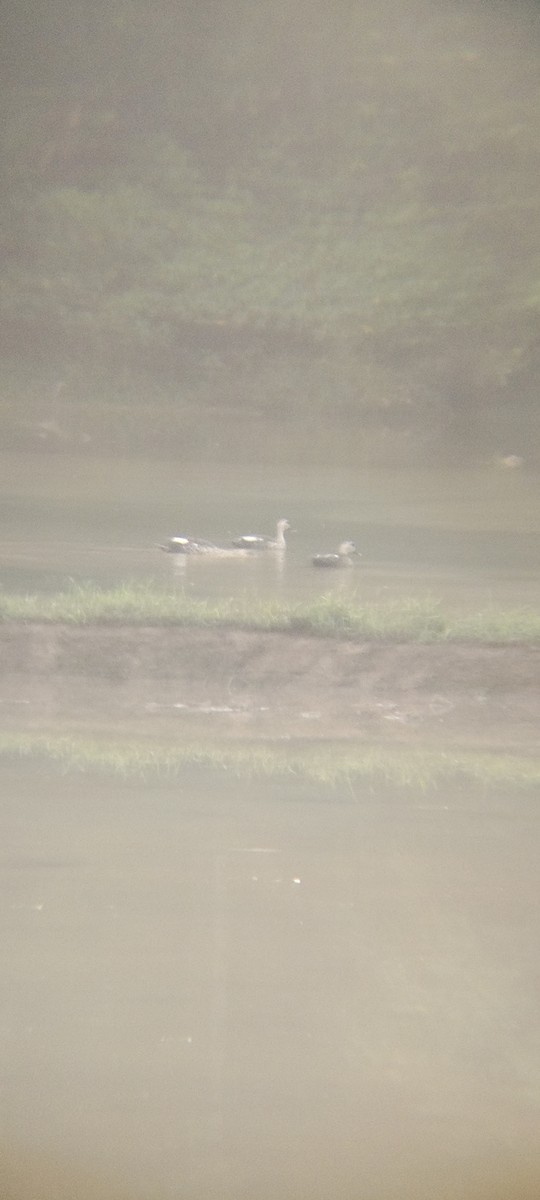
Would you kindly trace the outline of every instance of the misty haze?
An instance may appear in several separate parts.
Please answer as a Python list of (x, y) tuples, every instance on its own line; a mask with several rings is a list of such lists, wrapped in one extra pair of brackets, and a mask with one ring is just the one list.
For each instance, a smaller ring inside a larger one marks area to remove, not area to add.
[(198, 0), (79, 0), (7, 1), (0, 49), (3, 116), (0, 356), (0, 745), (1, 1049), (0, 1200), (532, 1200), (539, 1194), (540, 1038), (537, 997), (540, 662), (539, 404), (540, 4), (483, 0)]

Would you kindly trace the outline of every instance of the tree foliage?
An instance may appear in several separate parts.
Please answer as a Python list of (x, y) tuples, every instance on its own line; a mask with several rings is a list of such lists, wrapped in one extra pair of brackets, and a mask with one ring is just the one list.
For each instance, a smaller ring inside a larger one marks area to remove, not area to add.
[(381, 406), (467, 427), (472, 403), (484, 423), (510, 406), (525, 428), (536, 410), (537, 316), (540, 294), (540, 202), (538, 196), (540, 89), (537, 73), (540, 13), (531, 6), (445, 5), (426, 0), (369, 0), (361, 5), (342, 0), (331, 10), (320, 0), (254, 2), (111, 0), (105, 3), (34, 0), (32, 19), (14, 0), (4, 23), (4, 138), (3, 337), (8, 354), (16, 359), (33, 347), (57, 368), (88, 378), (88, 363), (98, 357), (112, 377), (128, 370), (183, 393), (198, 372), (200, 401), (233, 396), (232, 378), (248, 380), (253, 403), (265, 406), (299, 386), (297, 403), (307, 403), (302, 383), (331, 407), (336, 398), (354, 414)]

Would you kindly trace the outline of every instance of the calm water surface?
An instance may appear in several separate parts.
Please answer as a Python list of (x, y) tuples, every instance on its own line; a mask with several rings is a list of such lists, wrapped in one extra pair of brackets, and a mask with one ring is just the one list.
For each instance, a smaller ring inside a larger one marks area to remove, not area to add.
[[(120, 1195), (168, 1200), (183, 1198), (430, 1200), (503, 1196), (480, 1187), (519, 1164), (536, 1168), (540, 1114), (540, 1021), (538, 1009), (538, 805), (518, 796), (451, 792), (433, 797), (358, 790), (355, 796), (309, 789), (298, 782), (249, 783), (192, 773), (173, 786), (152, 789), (3, 767), (0, 780), (3, 835), (0, 868), (2, 975), (0, 1006), (2, 1135), (17, 1187), (9, 1195), (59, 1200)], [(32, 1190), (26, 1180), (36, 1156), (51, 1190)], [(82, 1185), (93, 1171), (105, 1181), (102, 1192)]]
[[(540, 1022), (538, 1014), (538, 806), (520, 795), (456, 792), (431, 798), (371, 790), (329, 794), (293, 779), (249, 784), (221, 775), (189, 773), (173, 787), (138, 786), (0, 767), (0, 936), (3, 970), (0, 986), (0, 1197), (25, 1200), (329, 1200), (518, 1200), (511, 1191), (481, 1190), (486, 1181), (525, 1166), (536, 1198), (540, 1109)], [(371, 599), (430, 594), (457, 608), (535, 604), (539, 594), (538, 480), (525, 472), (360, 470), (206, 466), (106, 459), (11, 455), (0, 457), (0, 586), (7, 591), (51, 591), (81, 580), (108, 586), (126, 580), (153, 580), (196, 596), (278, 596), (294, 600), (340, 589)], [(286, 556), (224, 562), (176, 561), (155, 548), (168, 535), (187, 534), (226, 542), (239, 532), (270, 532), (281, 515), (293, 524)], [(322, 576), (309, 566), (310, 554), (334, 548), (344, 537), (355, 540), (363, 556), (357, 568)]]
[[(155, 580), (200, 596), (254, 595), (302, 599), (333, 590), (355, 591), (369, 599), (430, 594), (456, 607), (507, 606), (537, 603), (540, 590), (539, 478), (524, 471), (503, 471), (490, 464), (473, 471), (361, 469), (208, 465), (44, 455), (0, 457), (0, 584), (6, 590), (54, 590), (67, 587), (70, 579), (109, 585), (124, 580)], [(286, 515), (293, 524), (286, 557), (256, 556), (248, 561), (173, 560), (156, 549), (156, 543), (175, 533), (203, 537), (225, 543), (240, 532), (273, 532), (277, 517)], [(355, 570), (322, 574), (309, 567), (311, 554), (334, 549), (343, 538), (353, 538), (363, 555)]]

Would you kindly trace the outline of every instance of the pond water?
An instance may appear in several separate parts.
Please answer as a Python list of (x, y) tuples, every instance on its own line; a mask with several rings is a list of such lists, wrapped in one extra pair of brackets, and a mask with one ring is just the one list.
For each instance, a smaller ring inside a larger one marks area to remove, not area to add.
[[(264, 782), (187, 769), (173, 786), (138, 785), (6, 764), (0, 766), (1, 1083), (0, 1196), (5, 1200), (318, 1200), (535, 1200), (539, 1193), (540, 1045), (537, 992), (538, 806), (521, 792), (455, 789), (417, 794), (368, 784), (333, 792), (290, 775)], [(474, 471), (313, 469), (181, 464), (46, 455), (0, 456), (0, 587), (10, 591), (53, 591), (81, 581), (104, 585), (147, 580), (200, 597), (249, 596), (304, 600), (335, 589), (372, 599), (432, 595), (456, 609), (537, 605), (540, 581), (537, 476), (487, 465)], [(155, 547), (169, 535), (186, 534), (224, 542), (241, 532), (270, 532), (281, 515), (292, 521), (286, 554), (222, 562), (172, 558)], [(363, 556), (351, 571), (318, 573), (310, 565), (310, 555), (354, 539)], [(30, 705), (8, 718), (24, 732), (35, 724)], [(55, 718), (53, 736), (70, 733), (69, 721)], [(524, 1187), (513, 1191), (519, 1163)], [(104, 711), (102, 725), (118, 733)]]
[[(358, 788), (354, 796), (283, 780), (252, 783), (191, 771), (173, 786), (144, 787), (3, 766), (0, 775), (3, 832), (0, 866), (2, 1120), (4, 1196), (61, 1200), (125, 1196), (160, 1200), (369, 1198), (373, 1200), (483, 1200), (537, 1195), (540, 1064), (537, 925), (539, 808), (521, 795), (449, 790), (434, 797)], [(518, 1166), (530, 1172), (531, 1190), (512, 1190)]]
[[(12, 455), (0, 457), (0, 585), (7, 591), (63, 590), (71, 580), (111, 585), (126, 580), (153, 580), (201, 597), (274, 596), (295, 600), (343, 590), (370, 599), (430, 595), (455, 608), (507, 607), (538, 602), (540, 579), (539, 480), (524, 470), (500, 470), (491, 463), (475, 470), (418, 470), (235, 466), (42, 455)], [(286, 556), (262, 555), (231, 561), (180, 558), (162, 554), (155, 545), (173, 534), (203, 537), (226, 544), (241, 532), (273, 533), (277, 517), (287, 516), (292, 524)], [(354, 539), (362, 556), (353, 570), (317, 573), (310, 565), (311, 554), (335, 549), (342, 539)]]

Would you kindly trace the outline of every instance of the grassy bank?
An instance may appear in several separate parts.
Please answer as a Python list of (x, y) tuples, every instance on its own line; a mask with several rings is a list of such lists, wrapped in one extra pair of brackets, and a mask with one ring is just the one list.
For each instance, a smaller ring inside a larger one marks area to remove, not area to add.
[(437, 750), (415, 750), (377, 745), (369, 746), (332, 742), (309, 744), (291, 742), (286, 747), (263, 743), (194, 742), (173, 745), (143, 740), (110, 741), (103, 739), (30, 733), (0, 733), (0, 762), (22, 761), (45, 763), (62, 772), (92, 772), (123, 779), (143, 782), (180, 780), (187, 769), (198, 768), (250, 779), (293, 777), (318, 785), (334, 788), (356, 785), (382, 786), (423, 791), (453, 783), (490, 788), (513, 786), (524, 790), (537, 789), (540, 784), (540, 759), (512, 754)]
[(455, 640), (485, 643), (540, 642), (540, 613), (526, 608), (504, 612), (489, 610), (464, 616), (445, 614), (437, 601), (410, 599), (381, 603), (365, 603), (357, 596), (341, 599), (326, 595), (309, 602), (287, 604), (276, 601), (234, 600), (208, 601), (186, 597), (153, 585), (125, 584), (109, 590), (101, 590), (91, 586), (75, 586), (68, 591), (49, 596), (0, 594), (0, 620), (23, 622), (38, 621), (79, 625), (102, 624), (155, 624), (194, 627), (215, 627), (288, 632), (292, 634), (358, 639), (433, 642)]

